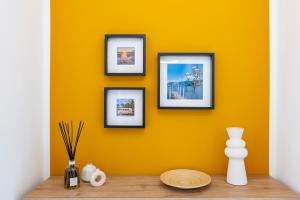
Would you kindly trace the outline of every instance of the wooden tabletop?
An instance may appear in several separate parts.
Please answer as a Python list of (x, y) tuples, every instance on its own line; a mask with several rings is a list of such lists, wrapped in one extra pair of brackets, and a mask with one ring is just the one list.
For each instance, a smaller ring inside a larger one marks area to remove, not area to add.
[(188, 190), (179, 190), (162, 184), (157, 176), (114, 176), (108, 178), (104, 186), (98, 187), (92, 187), (90, 184), (81, 182), (81, 185), (79, 189), (69, 190), (64, 189), (63, 177), (51, 177), (40, 185), (34, 190), (24, 197), (25, 200), (46, 200), (81, 199), (87, 199), (92, 200), (97, 199), (120, 198), (157, 198), (155, 199), (168, 198), (174, 199), (181, 198), (214, 199), (264, 199), (300, 199), (298, 195), (274, 179), (265, 176), (249, 177), (247, 186), (234, 186), (230, 185), (225, 182), (225, 177), (221, 176), (213, 176), (211, 184), (203, 188)]

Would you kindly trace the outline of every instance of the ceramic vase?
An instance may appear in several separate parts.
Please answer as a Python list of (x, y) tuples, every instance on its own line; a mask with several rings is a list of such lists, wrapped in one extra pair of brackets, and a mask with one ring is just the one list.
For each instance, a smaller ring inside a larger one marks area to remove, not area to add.
[(229, 184), (236, 185), (246, 185), (247, 183), (247, 178), (245, 166), (244, 162), (244, 158), (248, 155), (248, 151), (245, 147), (245, 142), (242, 138), (243, 133), (244, 129), (243, 128), (235, 127), (231, 127), (226, 129), (230, 139), (229, 138), (226, 142), (227, 147), (225, 149), (225, 154), (229, 159), (228, 164), (227, 175), (227, 179), (226, 179)]
[(96, 171), (96, 167), (91, 163), (89, 163), (82, 169), (81, 178), (82, 180), (86, 182), (90, 182), (91, 177), (94, 172)]

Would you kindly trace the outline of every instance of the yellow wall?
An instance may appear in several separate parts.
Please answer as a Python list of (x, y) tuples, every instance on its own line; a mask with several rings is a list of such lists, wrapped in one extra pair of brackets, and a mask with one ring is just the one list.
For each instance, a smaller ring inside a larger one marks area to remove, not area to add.
[[(249, 152), (246, 162), (248, 174), (268, 174), (268, 92), (269, 88), (268, 21), (268, 0), (150, 0), (146, 1), (138, 0), (123, 1), (111, 0), (51, 0), (51, 175), (62, 175), (68, 160), (56, 122), (63, 119), (84, 120), (86, 124), (77, 151), (76, 162), (80, 168), (88, 162), (92, 162), (110, 175), (157, 174), (171, 168), (194, 168), (213, 174), (226, 174), (227, 160), (223, 153), (227, 136), (225, 129), (228, 126), (245, 126), (245, 138)], [(215, 72), (215, 110), (157, 110), (157, 52), (216, 52)], [(146, 63), (147, 75), (143, 77), (104, 77), (103, 56), (105, 33), (145, 33), (147, 38), (147, 59)], [(103, 90), (104, 86), (137, 86), (146, 87), (146, 129), (103, 129)]]

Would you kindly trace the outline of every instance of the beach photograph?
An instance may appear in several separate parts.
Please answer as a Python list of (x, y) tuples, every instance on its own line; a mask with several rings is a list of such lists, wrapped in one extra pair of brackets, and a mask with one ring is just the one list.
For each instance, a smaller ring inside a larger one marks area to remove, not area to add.
[(118, 47), (117, 50), (117, 64), (120, 65), (134, 65), (135, 63), (135, 48), (133, 47)]
[(168, 64), (167, 67), (167, 99), (168, 99), (181, 100), (179, 99), (202, 100), (203, 98), (203, 64)]

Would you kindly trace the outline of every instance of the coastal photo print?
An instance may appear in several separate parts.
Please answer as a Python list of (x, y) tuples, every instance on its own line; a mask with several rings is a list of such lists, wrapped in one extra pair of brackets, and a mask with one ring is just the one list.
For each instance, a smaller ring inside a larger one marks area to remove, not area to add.
[(145, 88), (135, 87), (104, 87), (104, 128), (144, 128), (145, 126)]
[(104, 69), (105, 75), (110, 76), (145, 76), (145, 63), (146, 52), (145, 54), (146, 49), (145, 44), (146, 46), (146, 36), (143, 34), (105, 34), (104, 61)]
[(167, 64), (167, 99), (203, 99), (203, 64)]
[(212, 109), (214, 106), (214, 97), (213, 93), (214, 89), (213, 77), (214, 63), (214, 53), (159, 53), (158, 56), (158, 86), (158, 108), (165, 108), (169, 109), (173, 108), (204, 109)]
[(117, 64), (120, 65), (134, 65), (135, 63), (135, 48), (133, 47), (118, 47), (117, 50)]

